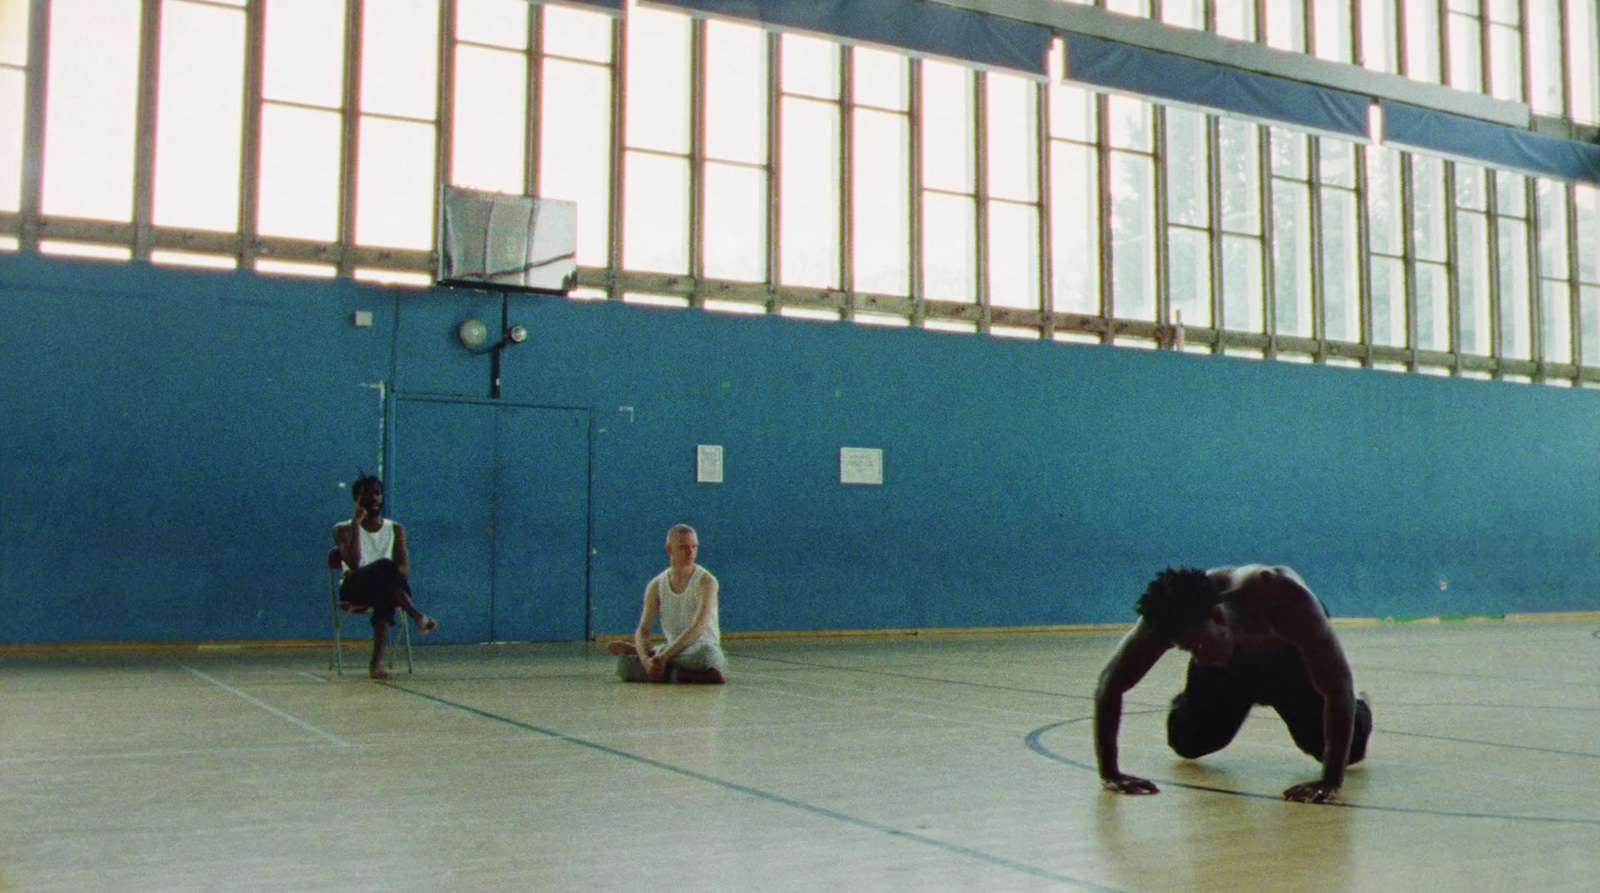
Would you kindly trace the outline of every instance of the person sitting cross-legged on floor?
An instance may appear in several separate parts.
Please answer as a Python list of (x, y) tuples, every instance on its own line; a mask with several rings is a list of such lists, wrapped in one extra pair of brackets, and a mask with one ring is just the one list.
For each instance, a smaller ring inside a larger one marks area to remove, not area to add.
[[(648, 583), (644, 591), (642, 615), (632, 643), (613, 641), (607, 650), (619, 657), (617, 671), (621, 680), (635, 682), (675, 682), (720, 684), (725, 682), (726, 658), (721, 648), (718, 620), (718, 580), (696, 562), (698, 542), (694, 529), (681, 523), (668, 531), (665, 548), (671, 565)], [(658, 616), (667, 642), (657, 650), (650, 647), (651, 632)]]

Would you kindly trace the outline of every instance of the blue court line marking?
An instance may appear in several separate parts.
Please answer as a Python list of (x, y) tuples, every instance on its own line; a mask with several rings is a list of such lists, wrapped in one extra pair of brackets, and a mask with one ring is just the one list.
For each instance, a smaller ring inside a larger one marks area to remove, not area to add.
[(918, 843), (950, 853), (1039, 878), (1066, 884), (1097, 893), (1123, 893), (1115, 889), (1015, 861), (986, 852), (833, 810), (656, 760), (596, 742), (542, 728), (468, 705), (435, 696), (390, 682), (382, 682), (385, 687), (490, 720), (677, 775), (866, 830)]
[[(1583, 818), (1519, 815), (1500, 813), (1438, 810), (1336, 801), (1332, 803), (1318, 805), (1396, 814), (1458, 818), (1490, 819), (1521, 822), (1600, 826), (1600, 818)], [(1048, 759), (1093, 773), (1098, 771), (1096, 767), (1058, 754), (1043, 745), (1040, 741), (1043, 735), (1067, 725), (1087, 721), (1089, 717), (1079, 717), (1046, 725), (1032, 731), (1025, 738), (1026, 745), (1033, 752)], [(1261, 800), (1284, 802), (1280, 796), (1188, 783), (1170, 779), (1153, 779), (1162, 785)], [(1416, 735), (1415, 737), (1434, 737), (1438, 736)], [(1384, 734), (1408, 734), (1384, 732)], [(1460, 741), (1465, 739), (1445, 739)]]

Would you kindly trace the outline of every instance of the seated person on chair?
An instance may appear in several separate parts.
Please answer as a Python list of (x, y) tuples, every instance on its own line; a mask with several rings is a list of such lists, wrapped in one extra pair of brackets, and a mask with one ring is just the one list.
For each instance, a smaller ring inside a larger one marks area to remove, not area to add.
[[(632, 643), (613, 641), (607, 650), (619, 657), (617, 673), (625, 681), (642, 682), (725, 683), (726, 658), (720, 646), (717, 599), (719, 586), (715, 577), (696, 563), (698, 543), (694, 529), (681, 523), (668, 530), (665, 548), (670, 558), (670, 567), (651, 580), (644, 590), (642, 615)], [(652, 629), (658, 615), (667, 641), (663, 647), (654, 650), (649, 645)]]
[(433, 631), (438, 623), (415, 608), (407, 580), (408, 558), (404, 529), (401, 525), (383, 517), (383, 486), (377, 477), (363, 476), (352, 485), (353, 510), (351, 520), (334, 525), (333, 538), (347, 569), (339, 591), (340, 601), (370, 608), (374, 639), (370, 676), (376, 679), (393, 678), (382, 665), (389, 632), (396, 618), (395, 609), (403, 610), (414, 622), (422, 635)]
[(1175, 647), (1190, 654), (1186, 688), (1173, 699), (1167, 722), (1169, 746), (1183, 758), (1192, 759), (1220, 750), (1232, 740), (1254, 704), (1272, 705), (1284, 721), (1299, 749), (1322, 762), (1322, 778), (1289, 787), (1282, 795), (1291, 801), (1321, 803), (1337, 800), (1347, 766), (1363, 760), (1372, 726), (1371, 705), (1354, 694), (1351, 670), (1321, 602), (1290, 568), (1253, 565), (1207, 571), (1169, 568), (1152, 581), (1136, 606), (1141, 616), (1102, 671), (1095, 697), (1095, 734), (1098, 769), (1104, 788), (1117, 793), (1152, 794), (1159, 790), (1151, 781), (1120, 772), (1116, 744), (1123, 694), (1140, 681), (1168, 649)]

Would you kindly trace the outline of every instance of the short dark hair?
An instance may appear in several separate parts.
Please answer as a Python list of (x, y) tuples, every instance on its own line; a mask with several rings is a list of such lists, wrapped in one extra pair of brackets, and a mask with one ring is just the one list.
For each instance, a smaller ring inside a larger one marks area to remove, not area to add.
[(1137, 603), (1137, 611), (1152, 630), (1163, 638), (1171, 640), (1184, 631), (1202, 624), (1215, 606), (1221, 603), (1221, 593), (1206, 572), (1199, 569), (1183, 567), (1176, 568), (1168, 567), (1151, 581)]
[(359, 500), (364, 490), (375, 485), (381, 488), (382, 484), (381, 479), (373, 475), (362, 475), (352, 484), (350, 490), (353, 501)]

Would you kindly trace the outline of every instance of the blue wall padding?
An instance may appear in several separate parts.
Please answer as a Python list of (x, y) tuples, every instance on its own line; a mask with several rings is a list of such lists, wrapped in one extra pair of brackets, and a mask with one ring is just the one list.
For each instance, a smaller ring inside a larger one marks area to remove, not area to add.
[(659, 5), (682, 7), (710, 14), (738, 18), (778, 28), (789, 28), (953, 59), (1037, 76), (1044, 75), (1052, 35), (1047, 27), (916, 0), (650, 0)]
[[(585, 409), (592, 415), (588, 599), (594, 634), (631, 631), (644, 584), (663, 563), (662, 533), (680, 519), (700, 529), (703, 562), (723, 580), (726, 631), (957, 627), (1126, 622), (1143, 583), (1166, 564), (1285, 563), (1298, 568), (1336, 615), (1372, 616), (1593, 610), (1592, 559), (1600, 505), (1585, 482), (1600, 478), (1600, 395), (1593, 391), (828, 323), (512, 295), (508, 320), (528, 327), (529, 341), (503, 354), (503, 402)], [(375, 464), (387, 415), (378, 393), (487, 400), (490, 357), (467, 354), (452, 333), (467, 315), (499, 325), (500, 296), (453, 290), (396, 291), (344, 281), (299, 281), (10, 255), (0, 260), (0, 395), (7, 409), (0, 452), (0, 641), (312, 639), (329, 635), (323, 565), (331, 524), (349, 512), (347, 481)], [(840, 446), (882, 448), (886, 481), (881, 487), (839, 484)], [(725, 447), (725, 483), (695, 483), (696, 445)], [(426, 457), (406, 457), (408, 474), (427, 474)], [(350, 324), (356, 309), (373, 311), (371, 329)], [(428, 562), (428, 542), (414, 542), (413, 562)]]
[(1367, 112), (1372, 100), (1366, 96), (1244, 70), (1079, 34), (1064, 34), (1066, 79), (1099, 87), (1231, 113), (1365, 139), (1368, 135)]
[(1381, 104), (1383, 115), (1383, 142), (1396, 146), (1480, 161), (1486, 164), (1582, 182), (1600, 183), (1600, 146), (1516, 129), (1492, 123), (1385, 100)]

